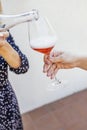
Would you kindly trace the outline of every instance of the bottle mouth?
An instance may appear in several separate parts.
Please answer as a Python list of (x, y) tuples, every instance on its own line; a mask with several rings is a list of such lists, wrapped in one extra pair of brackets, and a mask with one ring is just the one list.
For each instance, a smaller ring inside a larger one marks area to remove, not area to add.
[(36, 9), (32, 9), (32, 10), (35, 20), (38, 20), (39, 18), (39, 11)]

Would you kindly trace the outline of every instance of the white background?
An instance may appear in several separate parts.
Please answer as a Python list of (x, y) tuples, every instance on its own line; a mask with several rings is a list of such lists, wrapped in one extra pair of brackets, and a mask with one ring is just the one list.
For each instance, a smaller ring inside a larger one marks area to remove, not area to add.
[[(43, 54), (34, 51), (30, 48), (28, 38), (28, 34), (27, 23), (21, 25), (19, 25), (12, 29), (11, 30), (12, 34), (14, 37), (16, 43), (20, 48), (27, 56), (29, 60), (30, 66), (28, 73), (21, 75), (16, 75), (13, 73), (9, 73), (9, 78), (12, 84), (17, 96), (19, 103), (21, 111), (21, 113), (32, 110), (43, 105), (54, 101), (64, 97), (81, 90), (87, 88), (87, 71), (82, 70), (77, 68), (69, 70), (61, 70), (57, 73), (57, 77), (63, 80), (67, 81), (67, 83), (64, 87), (60, 87), (55, 91), (48, 91), (47, 89), (47, 85), (51, 82), (49, 78), (47, 78), (45, 74), (42, 72), (43, 68)], [(11, 0), (13, 1), (7, 0), (2, 0), (3, 10), (5, 14), (15, 14), (28, 11), (32, 11), (30, 10), (35, 8), (39, 10), (41, 14), (47, 17), (54, 28), (56, 32), (58, 37), (58, 41), (55, 47), (55, 49), (60, 50), (70, 51), (70, 52), (78, 54), (83, 54), (87, 55), (87, 1), (85, 0), (33, 0)]]

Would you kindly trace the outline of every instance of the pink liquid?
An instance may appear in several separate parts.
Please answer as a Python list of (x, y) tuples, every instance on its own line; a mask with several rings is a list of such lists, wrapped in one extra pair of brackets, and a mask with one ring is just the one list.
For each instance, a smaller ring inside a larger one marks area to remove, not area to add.
[(33, 48), (32, 46), (32, 49), (41, 53), (47, 54), (50, 53), (51, 49), (52, 50), (54, 46), (50, 46), (52, 47), (44, 48)]

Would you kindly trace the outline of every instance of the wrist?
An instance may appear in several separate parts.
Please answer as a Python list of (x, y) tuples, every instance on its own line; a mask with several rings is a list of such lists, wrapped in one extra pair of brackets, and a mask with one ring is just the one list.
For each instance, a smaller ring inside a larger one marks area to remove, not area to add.
[(81, 68), (83, 68), (87, 63), (87, 57), (85, 56), (78, 56), (76, 62), (76, 67)]
[(73, 62), (73, 67), (79, 67), (80, 69), (80, 65), (81, 63), (82, 57), (78, 56), (75, 56)]

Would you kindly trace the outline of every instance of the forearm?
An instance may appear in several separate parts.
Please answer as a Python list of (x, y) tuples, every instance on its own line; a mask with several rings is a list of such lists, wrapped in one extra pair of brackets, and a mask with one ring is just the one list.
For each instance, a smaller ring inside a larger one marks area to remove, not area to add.
[(20, 56), (18, 54), (10, 45), (10, 44), (6, 42), (6, 44), (1, 48), (0, 49), (0, 54), (6, 61), (10, 66), (14, 68), (18, 68), (20, 66), (21, 62)]
[(87, 57), (83, 56), (85, 57), (79, 57), (77, 58), (76, 67), (78, 67), (82, 69), (87, 70)]

